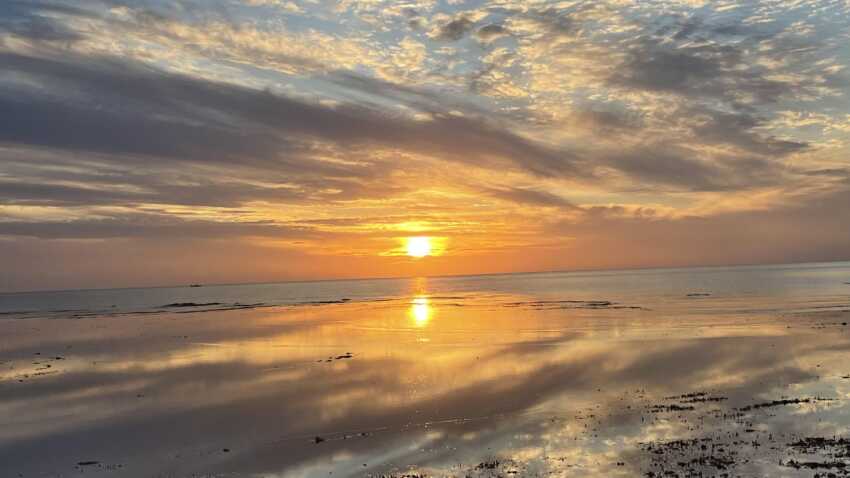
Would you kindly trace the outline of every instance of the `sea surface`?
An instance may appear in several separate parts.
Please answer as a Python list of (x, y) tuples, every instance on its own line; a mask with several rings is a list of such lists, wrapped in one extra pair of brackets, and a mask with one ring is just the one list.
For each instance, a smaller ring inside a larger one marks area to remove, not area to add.
[(850, 477), (850, 263), (836, 263), (590, 272), (569, 272), (453, 277), (17, 293), (0, 295), (0, 477), (333, 477), (710, 476)]
[[(345, 301), (374, 301), (402, 299), (417, 295), (445, 296), (462, 295), (466, 299), (480, 299), (494, 303), (513, 300), (516, 296), (541, 300), (604, 300), (655, 308), (660, 314), (783, 311), (838, 307), (846, 306), (850, 279), (850, 262), (802, 264), (571, 272), (548, 272), (426, 278), (340, 280), (224, 285), (192, 285), (169, 287), (43, 291), (0, 294), (0, 317), (72, 317), (161, 312), (175, 309), (210, 310), (282, 305), (313, 305)], [(702, 302), (694, 303), (694, 298), (703, 298)]]

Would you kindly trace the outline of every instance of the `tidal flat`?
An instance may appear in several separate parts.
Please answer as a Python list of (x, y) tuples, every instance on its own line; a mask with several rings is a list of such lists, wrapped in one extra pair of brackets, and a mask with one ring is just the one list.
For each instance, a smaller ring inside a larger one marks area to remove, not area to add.
[(830, 294), (815, 297), (780, 287), (784, 303), (769, 294), (731, 295), (706, 277), (660, 294), (657, 280), (635, 294), (550, 286), (545, 294), (510, 293), (479, 278), (474, 286), (449, 288), (426, 280), (410, 281), (408, 291), (388, 298), (327, 301), (287, 305), (203, 308), (213, 301), (135, 313), (40, 317), (36, 314), (0, 319), (0, 476), (17, 477), (120, 476), (134, 477), (505, 476), (850, 476), (850, 288), (837, 279), (845, 269), (829, 272)]

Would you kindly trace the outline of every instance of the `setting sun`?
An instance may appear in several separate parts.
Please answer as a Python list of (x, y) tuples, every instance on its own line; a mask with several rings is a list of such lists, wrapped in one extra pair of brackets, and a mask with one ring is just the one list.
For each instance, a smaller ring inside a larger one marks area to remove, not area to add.
[(407, 255), (412, 257), (421, 258), (430, 255), (432, 251), (431, 241), (431, 237), (423, 237), (413, 237), (407, 238)]

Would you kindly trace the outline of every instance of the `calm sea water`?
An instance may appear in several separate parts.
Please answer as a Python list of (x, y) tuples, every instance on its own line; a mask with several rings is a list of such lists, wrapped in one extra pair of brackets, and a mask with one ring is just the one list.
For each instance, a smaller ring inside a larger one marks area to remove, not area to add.
[(654, 269), (589, 272), (554, 272), (450, 277), (323, 281), (228, 285), (53, 291), (0, 294), (0, 314), (6, 318), (41, 317), (70, 317), (95, 314), (123, 314), (175, 310), (174, 304), (184, 303), (183, 310), (210, 310), (236, 306), (302, 305), (341, 301), (403, 300), (412, 296), (489, 301), (495, 303), (518, 300), (541, 300), (611, 301), (622, 305), (649, 308), (660, 314), (738, 313), (811, 310), (846, 306), (850, 295), (850, 262), (782, 265)]
[(664, 476), (849, 476), (850, 444), (850, 262), (774, 266), (535, 274), (27, 293), (0, 295), (0, 299), (0, 421), (0, 476), (66, 477), (71, 476), (265, 478), (459, 476), (659, 477)]

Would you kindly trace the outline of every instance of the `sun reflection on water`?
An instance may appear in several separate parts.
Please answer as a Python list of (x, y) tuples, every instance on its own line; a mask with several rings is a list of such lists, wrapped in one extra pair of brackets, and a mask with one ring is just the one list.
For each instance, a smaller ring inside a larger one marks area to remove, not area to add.
[(409, 314), (417, 327), (424, 327), (429, 321), (431, 319), (432, 313), (428, 298), (423, 296), (424, 297), (417, 297), (412, 300), (410, 309), (409, 310)]

